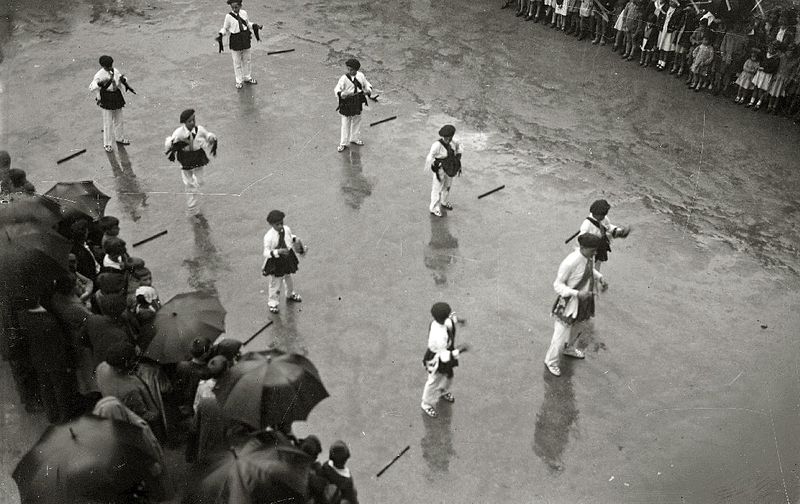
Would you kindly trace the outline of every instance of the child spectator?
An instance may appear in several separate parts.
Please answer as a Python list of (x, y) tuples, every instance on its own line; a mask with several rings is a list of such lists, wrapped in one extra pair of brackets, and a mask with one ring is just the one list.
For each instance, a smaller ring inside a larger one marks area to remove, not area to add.
[(594, 7), (594, 33), (595, 37), (592, 44), (606, 45), (606, 38), (608, 30), (609, 18), (612, 14), (614, 4), (614, 0), (599, 0)]
[(761, 53), (760, 49), (753, 47), (750, 52), (750, 58), (745, 61), (740, 74), (735, 83), (739, 88), (735, 101), (735, 103), (741, 104), (745, 102), (750, 91), (754, 86), (752, 81), (754, 76), (760, 65)]
[(717, 72), (715, 76), (715, 85), (714, 94), (725, 93), (733, 80), (733, 76), (736, 68), (741, 68), (741, 64), (739, 60), (744, 58), (746, 47), (746, 39), (740, 32), (740, 25), (736, 24), (724, 33), (720, 46), (720, 64)]
[(660, 51), (659, 58), (656, 68), (659, 71), (664, 70), (669, 62), (675, 50), (674, 36), (677, 30), (679, 17), (676, 13), (680, 3), (676, 0), (669, 0), (669, 5), (663, 15), (659, 20), (660, 31), (658, 35), (657, 49)]
[(721, 52), (721, 42), (727, 30), (727, 28), (723, 20), (719, 19), (715, 19), (710, 25), (711, 45), (714, 51), (714, 57), (708, 71), (708, 76), (706, 84), (708, 89), (712, 89), (714, 84), (715, 76), (720, 66)]
[(639, 30), (639, 25), (641, 21), (642, 10), (641, 5), (641, 0), (629, 0), (624, 12), (623, 29), (625, 46), (621, 57), (629, 61), (633, 58), (633, 54), (635, 47), (635, 38), (636, 34)]
[(650, 12), (645, 21), (642, 36), (641, 55), (639, 65), (641, 66), (648, 67), (651, 61), (658, 33), (656, 30), (655, 24), (657, 20), (655, 13)]
[(580, 0), (579, 17), (579, 31), (578, 40), (582, 42), (590, 32), (590, 26), (594, 0)]
[[(702, 43), (703, 37), (705, 36), (708, 29), (706, 21), (701, 19), (697, 28), (695, 29), (690, 37), (690, 44), (687, 56), (687, 66), (691, 67), (693, 63), (693, 56), (696, 50)], [(694, 79), (691, 71), (689, 71), (686, 83), (689, 87)]]
[(111, 216), (102, 216), (98, 221), (98, 227), (101, 232), (102, 230), (101, 247), (105, 248), (106, 243), (109, 238), (114, 238), (118, 237), (120, 230), (119, 226), (120, 222), (118, 218)]
[(615, 33), (614, 38), (614, 43), (612, 47), (612, 52), (616, 52), (619, 49), (624, 50), (624, 32), (623, 30), (627, 5), (628, 4), (627, 0), (617, 0), (614, 7), (614, 24), (613, 28)]
[(750, 107), (755, 104), (754, 109), (755, 111), (759, 110), (768, 94), (773, 75), (778, 69), (780, 62), (781, 48), (779, 43), (772, 43), (768, 48), (766, 56), (762, 61), (752, 80), (754, 88), (753, 94), (749, 103), (745, 106)]
[(679, 78), (685, 71), (687, 55), (691, 44), (690, 37), (695, 27), (695, 18), (693, 9), (690, 5), (683, 8), (679, 11), (678, 29), (675, 35), (675, 57), (672, 66), (670, 70), (670, 74), (676, 74)]
[(689, 87), (694, 89), (697, 92), (701, 91), (708, 81), (708, 76), (714, 57), (714, 51), (711, 45), (711, 35), (707, 33), (703, 36), (702, 43), (695, 50), (693, 54), (693, 62), (690, 70), (692, 77)]
[(326, 489), (326, 499), (330, 502), (337, 502), (343, 504), (358, 504), (357, 493), (350, 470), (346, 467), (346, 463), (350, 456), (349, 448), (343, 441), (337, 440), (331, 446), (329, 450), (329, 459), (321, 468), (320, 473), (327, 481), (335, 487), (330, 490)]
[(772, 79), (768, 94), (769, 99), (767, 112), (777, 113), (778, 108), (782, 97), (786, 96), (786, 91), (789, 81), (797, 66), (798, 62), (796, 55), (796, 47), (793, 43), (780, 57), (780, 62), (777, 70)]
[(773, 41), (780, 42), (784, 44), (785, 47), (795, 43), (796, 35), (796, 13), (791, 9), (780, 16), (778, 25), (774, 30), (771, 37)]

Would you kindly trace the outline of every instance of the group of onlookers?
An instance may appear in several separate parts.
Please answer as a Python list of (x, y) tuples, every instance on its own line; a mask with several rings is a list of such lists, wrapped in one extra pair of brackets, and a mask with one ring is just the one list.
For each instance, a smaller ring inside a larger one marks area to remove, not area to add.
[(772, 10), (745, 18), (737, 11), (735, 16), (724, 7), (715, 12), (699, 9), (707, 3), (676, 0), (507, 0), (502, 8), (516, 6), (516, 15), (560, 30), (581, 40), (590, 38), (593, 44), (612, 44), (613, 51), (618, 51), (623, 59), (634, 60), (638, 57), (639, 65), (645, 67), (653, 66), (658, 71), (667, 71), (679, 78), (685, 78), (687, 86), (697, 92), (709, 90), (715, 95), (735, 96), (735, 101), (757, 110), (764, 108), (770, 113), (789, 117), (800, 125), (800, 53), (796, 29), (799, 13), (793, 8)]

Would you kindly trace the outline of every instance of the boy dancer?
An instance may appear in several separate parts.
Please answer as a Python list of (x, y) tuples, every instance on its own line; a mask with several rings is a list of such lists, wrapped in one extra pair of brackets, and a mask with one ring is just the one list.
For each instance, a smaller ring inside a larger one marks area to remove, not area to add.
[(106, 152), (112, 152), (112, 140), (121, 145), (129, 145), (130, 141), (124, 136), (124, 128), (122, 110), (125, 104), (121, 89), (122, 85), (129, 91), (133, 91), (128, 85), (126, 77), (117, 69), (113, 67), (113, 60), (110, 56), (104, 55), (99, 58), (99, 63), (102, 67), (95, 75), (89, 87), (90, 91), (94, 92), (97, 105), (101, 107), (103, 120), (103, 134), (104, 148)]
[(288, 226), (283, 225), (285, 214), (278, 210), (272, 210), (266, 218), (271, 227), (264, 236), (263, 244), (264, 246), (263, 253), (265, 260), (261, 273), (269, 278), (268, 306), (271, 313), (278, 313), (280, 288), (283, 282), (286, 288), (286, 302), (302, 302), (301, 297), (294, 291), (292, 275), (297, 272), (299, 262), (294, 249), (295, 238)]
[(595, 281), (599, 283), (603, 292), (608, 288), (608, 284), (594, 267), (594, 256), (603, 239), (593, 234), (583, 234), (578, 237), (579, 247), (565, 258), (559, 267), (557, 277), (553, 285), (558, 296), (551, 312), (555, 319), (553, 336), (544, 363), (552, 375), (560, 376), (560, 354), (580, 359), (585, 357), (584, 352), (574, 346), (580, 332), (575, 330), (582, 322), (589, 321), (594, 315)]
[(607, 217), (611, 205), (604, 198), (593, 202), (590, 208), (590, 214), (583, 222), (580, 228), (579, 235), (590, 234), (600, 237), (602, 242), (595, 255), (595, 268), (599, 270), (602, 262), (608, 261), (608, 254), (611, 250), (609, 241), (613, 238), (626, 238), (632, 229), (629, 227), (612, 225)]
[(337, 109), (341, 116), (341, 126), (340, 141), (337, 151), (342, 152), (351, 143), (357, 145), (365, 145), (360, 138), (360, 127), (362, 106), (367, 103), (366, 96), (371, 96), (372, 87), (360, 70), (360, 61), (353, 58), (346, 61), (347, 72), (340, 78), (334, 90), (339, 102)]
[(463, 344), (455, 347), (456, 324), (457, 318), (447, 303), (437, 302), (430, 308), (433, 319), (430, 324), (428, 347), (423, 358), (423, 363), (428, 373), (428, 377), (423, 390), (421, 407), (425, 413), (432, 417), (439, 416), (435, 408), (440, 398), (452, 404), (455, 400), (450, 390), (454, 373), (452, 369), (458, 365), (458, 356), (469, 349), (469, 345)]
[(431, 197), (429, 209), (430, 213), (438, 217), (442, 217), (441, 208), (453, 211), (453, 207), (449, 202), (449, 194), (453, 176), (461, 173), (461, 157), (463, 150), (461, 143), (453, 139), (456, 130), (454, 126), (447, 124), (439, 130), (440, 139), (433, 143), (425, 162), (425, 170), (433, 170)]
[(244, 83), (257, 84), (256, 80), (251, 76), (251, 58), (250, 51), (252, 34), (254, 33), (257, 41), (260, 41), (259, 31), (263, 26), (250, 22), (246, 11), (241, 8), (242, 0), (227, 0), (231, 8), (231, 12), (226, 15), (223, 25), (216, 39), (219, 46), (219, 52), (223, 52), (223, 44), (222, 39), (224, 35), (229, 34), (229, 47), (231, 51), (235, 76), (236, 88), (241, 89)]
[(180, 119), (182, 125), (173, 132), (165, 141), (165, 148), (170, 160), (174, 161), (176, 156), (182, 167), (182, 179), (187, 191), (187, 206), (190, 214), (196, 216), (200, 214), (198, 206), (198, 195), (199, 189), (203, 184), (203, 167), (208, 164), (209, 160), (203, 148), (208, 149), (212, 156), (216, 156), (217, 144), (217, 137), (203, 127), (196, 124), (195, 109), (188, 109), (181, 112)]

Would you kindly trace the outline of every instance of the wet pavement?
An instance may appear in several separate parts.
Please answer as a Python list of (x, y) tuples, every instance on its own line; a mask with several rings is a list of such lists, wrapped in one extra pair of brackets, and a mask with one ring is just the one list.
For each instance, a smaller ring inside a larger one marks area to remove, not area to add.
[[(686, 91), (682, 82), (621, 60), (610, 51), (515, 18), (496, 1), (329, 1), (245, 3), (250, 18), (266, 26), (264, 41), (252, 51), (257, 85), (235, 91), (229, 53), (217, 54), (213, 38), (226, 11), (220, 1), (87, 0), (64, 3), (36, 0), (7, 6), (12, 32), (3, 49), (0, 135), (4, 147), (42, 193), (58, 180), (92, 179), (113, 198), (106, 212), (122, 219), (122, 235), (130, 244), (167, 228), (169, 234), (131, 251), (147, 261), (162, 299), (192, 289), (216, 289), (228, 313), (228, 334), (244, 340), (271, 318), (276, 322), (247, 347), (256, 350), (271, 344), (307, 354), (317, 364), (331, 394), (295, 432), (319, 434), (325, 449), (336, 438), (348, 440), (353, 456), (350, 464), (363, 502), (696, 502), (797, 503), (800, 483), (798, 324), (798, 129), (789, 122), (738, 108), (728, 101)], [(617, 240), (604, 272), (612, 288), (600, 298), (593, 332), (584, 336), (587, 360), (567, 363), (562, 378), (551, 378), (541, 363), (551, 335), (552, 282), (559, 263), (571, 250), (563, 241), (578, 227), (591, 201), (602, 196), (612, 202), (611, 221), (636, 227), (628, 241)], [(442, 299), (469, 320), (458, 336), (474, 346), (456, 371), (455, 403), (433, 421), (419, 410), (429, 306)], [(161, 145), (185, 107), (196, 108), (198, 122), (220, 136), (219, 155), (207, 169), (202, 222), (187, 219), (178, 168), (164, 158)], [(286, 224), (310, 246), (294, 282), (304, 301), (272, 317), (266, 310), (266, 284), (259, 271), (265, 216), (272, 207), (286, 211)], [(102, 150), (100, 113), (86, 90), (101, 52), (111, 54), (139, 94), (126, 96), (125, 123), (132, 144), (108, 156)], [(426, 212), (431, 180), (422, 163), (440, 125), (452, 122), (465, 146), (465, 175), (455, 181), (452, 196), (456, 209), (440, 220)], [(349, 56), (357, 56), (381, 98), (364, 113), (363, 146), (336, 153), (339, 125), (333, 87)], [(19, 412), (3, 362), (0, 502), (17, 502), (10, 471), (43, 429), (42, 420)], [(408, 444), (412, 448), (379, 479), (374, 475)], [(59, 166), (55, 160), (83, 147), (89, 152)], [(480, 200), (476, 196), (502, 184), (507, 188)], [(367, 123), (395, 115), (399, 119), (370, 128)], [(268, 57), (267, 51), (291, 48), (296, 51)]]

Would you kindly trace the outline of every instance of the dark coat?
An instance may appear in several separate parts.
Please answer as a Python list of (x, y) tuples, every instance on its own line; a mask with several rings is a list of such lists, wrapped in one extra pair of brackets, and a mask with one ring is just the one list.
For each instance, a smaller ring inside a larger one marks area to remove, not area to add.
[(27, 343), (30, 361), (34, 369), (38, 372), (63, 372), (73, 369), (75, 359), (69, 343), (68, 335), (62, 328), (56, 316), (44, 310), (38, 311), (20, 310), (16, 313), (20, 329), (23, 333)]

